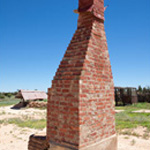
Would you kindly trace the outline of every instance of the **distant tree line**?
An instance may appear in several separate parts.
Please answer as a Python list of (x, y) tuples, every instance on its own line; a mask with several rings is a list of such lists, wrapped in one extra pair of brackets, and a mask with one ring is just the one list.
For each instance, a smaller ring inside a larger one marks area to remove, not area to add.
[(16, 92), (0, 92), (0, 99), (10, 98), (11, 97), (16, 95), (18, 93)]
[(144, 87), (142, 88), (140, 85), (137, 90), (138, 100), (140, 102), (150, 102), (150, 86)]
[(138, 86), (137, 92), (140, 94), (150, 94), (150, 86), (144, 87), (143, 88), (140, 86)]

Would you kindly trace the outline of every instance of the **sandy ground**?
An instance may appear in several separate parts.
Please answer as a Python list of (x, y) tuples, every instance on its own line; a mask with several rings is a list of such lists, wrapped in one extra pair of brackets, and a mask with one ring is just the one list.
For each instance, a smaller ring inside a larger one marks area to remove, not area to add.
[(139, 113), (150, 113), (150, 110), (142, 109), (141, 110), (135, 111), (132, 112)]
[(146, 140), (141, 138), (136, 138), (138, 137), (133, 136), (119, 135), (118, 138), (118, 150), (150, 150), (150, 140)]
[[(142, 109), (141, 110), (133, 111), (131, 112), (138, 113), (150, 113), (150, 110)], [(123, 110), (115, 110), (116, 113), (119, 113), (125, 111)]]
[[(0, 150), (27, 150), (28, 142), (30, 134), (42, 132), (46, 130), (47, 129), (40, 130), (25, 128), (21, 128), (15, 125), (7, 124), (9, 125), (0, 124)], [(143, 138), (139, 137), (132, 136), (126, 135), (118, 135), (118, 150), (150, 150), (150, 139), (147, 140)], [(46, 111), (44, 110), (34, 109), (30, 109), (14, 110), (9, 108), (11, 107), (0, 107), (0, 120), (2, 120), (9, 117), (10, 118), (18, 117), (26, 115), (29, 115), (34, 118), (38, 116), (38, 118), (42, 118), (45, 117)], [(140, 135), (141, 133), (141, 135), (146, 132), (146, 129), (142, 127), (138, 127), (138, 128), (133, 130), (133, 132), (135, 132)]]
[(9, 106), (5, 107), (0, 107), (0, 120), (2, 120), (6, 118), (8, 119), (11, 118), (15, 118), (13, 117), (17, 118), (21, 118), (27, 116), (34, 119), (42, 119), (46, 117), (46, 110), (29, 108), (17, 109), (11, 109), (12, 106)]
[(125, 111), (123, 110), (115, 110), (116, 113), (119, 113)]
[(29, 137), (31, 134), (40, 132), (40, 130), (31, 129), (27, 128), (22, 128), (18, 127), (15, 125), (1, 125), (0, 128), (0, 150), (27, 150), (28, 143)]

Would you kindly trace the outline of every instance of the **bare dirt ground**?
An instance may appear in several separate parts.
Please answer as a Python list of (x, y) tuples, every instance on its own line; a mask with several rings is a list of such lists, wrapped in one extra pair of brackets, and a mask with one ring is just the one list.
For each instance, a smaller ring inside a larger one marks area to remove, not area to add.
[(123, 110), (115, 110), (116, 113), (119, 113), (125, 111)]
[[(12, 124), (0, 124), (0, 150), (27, 150), (28, 142), (30, 134), (42, 132), (46, 130), (46, 129), (41, 130), (26, 128), (22, 128)], [(118, 135), (118, 150), (150, 150), (150, 139), (147, 139), (147, 140), (141, 137), (132, 136), (126, 135)], [(38, 118), (36, 117), (40, 118), (38, 119), (45, 118), (46, 112), (46, 110), (32, 109), (31, 108), (27, 109), (16, 110), (10, 109), (10, 105), (9, 107), (0, 107), (0, 120), (17, 117), (23, 117), (27, 115), (31, 117), (32, 118)], [(135, 132), (140, 135), (141, 134), (145, 133), (145, 128), (141, 127), (136, 128), (138, 129), (134, 129), (134, 133)]]
[(0, 107), (0, 120), (6, 119), (7, 117), (7, 119), (16, 117), (18, 118), (22, 118), (26, 116), (28, 116), (33, 119), (44, 119), (46, 116), (46, 110), (30, 108), (15, 109), (11, 109), (12, 106), (7, 106), (5, 107)]
[(15, 126), (17, 125), (12, 125), (11, 124), (7, 125), (1, 125), (0, 128), (0, 150), (27, 150), (28, 143), (29, 137), (31, 134), (39, 132), (39, 130), (32, 129), (26, 128), (22, 128)]
[(132, 112), (139, 113), (150, 113), (150, 110), (142, 109), (141, 110), (135, 111)]
[(146, 140), (142, 138), (140, 138), (133, 136), (123, 135), (119, 135), (118, 138), (118, 150), (149, 150), (150, 148), (150, 140)]

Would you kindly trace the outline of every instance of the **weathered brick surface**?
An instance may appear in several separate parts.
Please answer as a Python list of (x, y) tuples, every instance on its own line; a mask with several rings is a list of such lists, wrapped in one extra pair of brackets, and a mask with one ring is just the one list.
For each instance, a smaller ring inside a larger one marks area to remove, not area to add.
[(46, 135), (31, 135), (29, 139), (28, 148), (28, 150), (48, 150), (49, 146), (49, 144), (46, 139)]
[[(115, 134), (114, 104), (114, 88), (110, 62), (109, 57), (106, 38), (104, 28), (104, 23), (103, 16), (104, 11), (103, 0), (93, 0), (92, 6), (94, 11), (90, 12), (85, 10), (79, 12), (78, 27), (74, 35), (60, 64), (53, 81), (51, 91), (48, 95), (47, 118), (47, 139), (56, 143), (69, 146), (74, 148), (79, 149), (92, 144), (100, 141)], [(101, 17), (98, 17), (97, 14), (100, 14)]]
[(78, 11), (81, 12), (90, 12), (95, 16), (98, 18), (105, 20), (104, 19), (104, 0), (79, 0), (79, 6)]

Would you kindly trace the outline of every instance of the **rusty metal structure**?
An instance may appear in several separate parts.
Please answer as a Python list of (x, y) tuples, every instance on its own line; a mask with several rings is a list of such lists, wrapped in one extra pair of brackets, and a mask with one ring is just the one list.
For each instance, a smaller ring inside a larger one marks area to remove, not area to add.
[(129, 104), (133, 104), (138, 102), (138, 100), (137, 91), (135, 87), (115, 87), (115, 98), (116, 106), (120, 105), (121, 104), (125, 105)]

